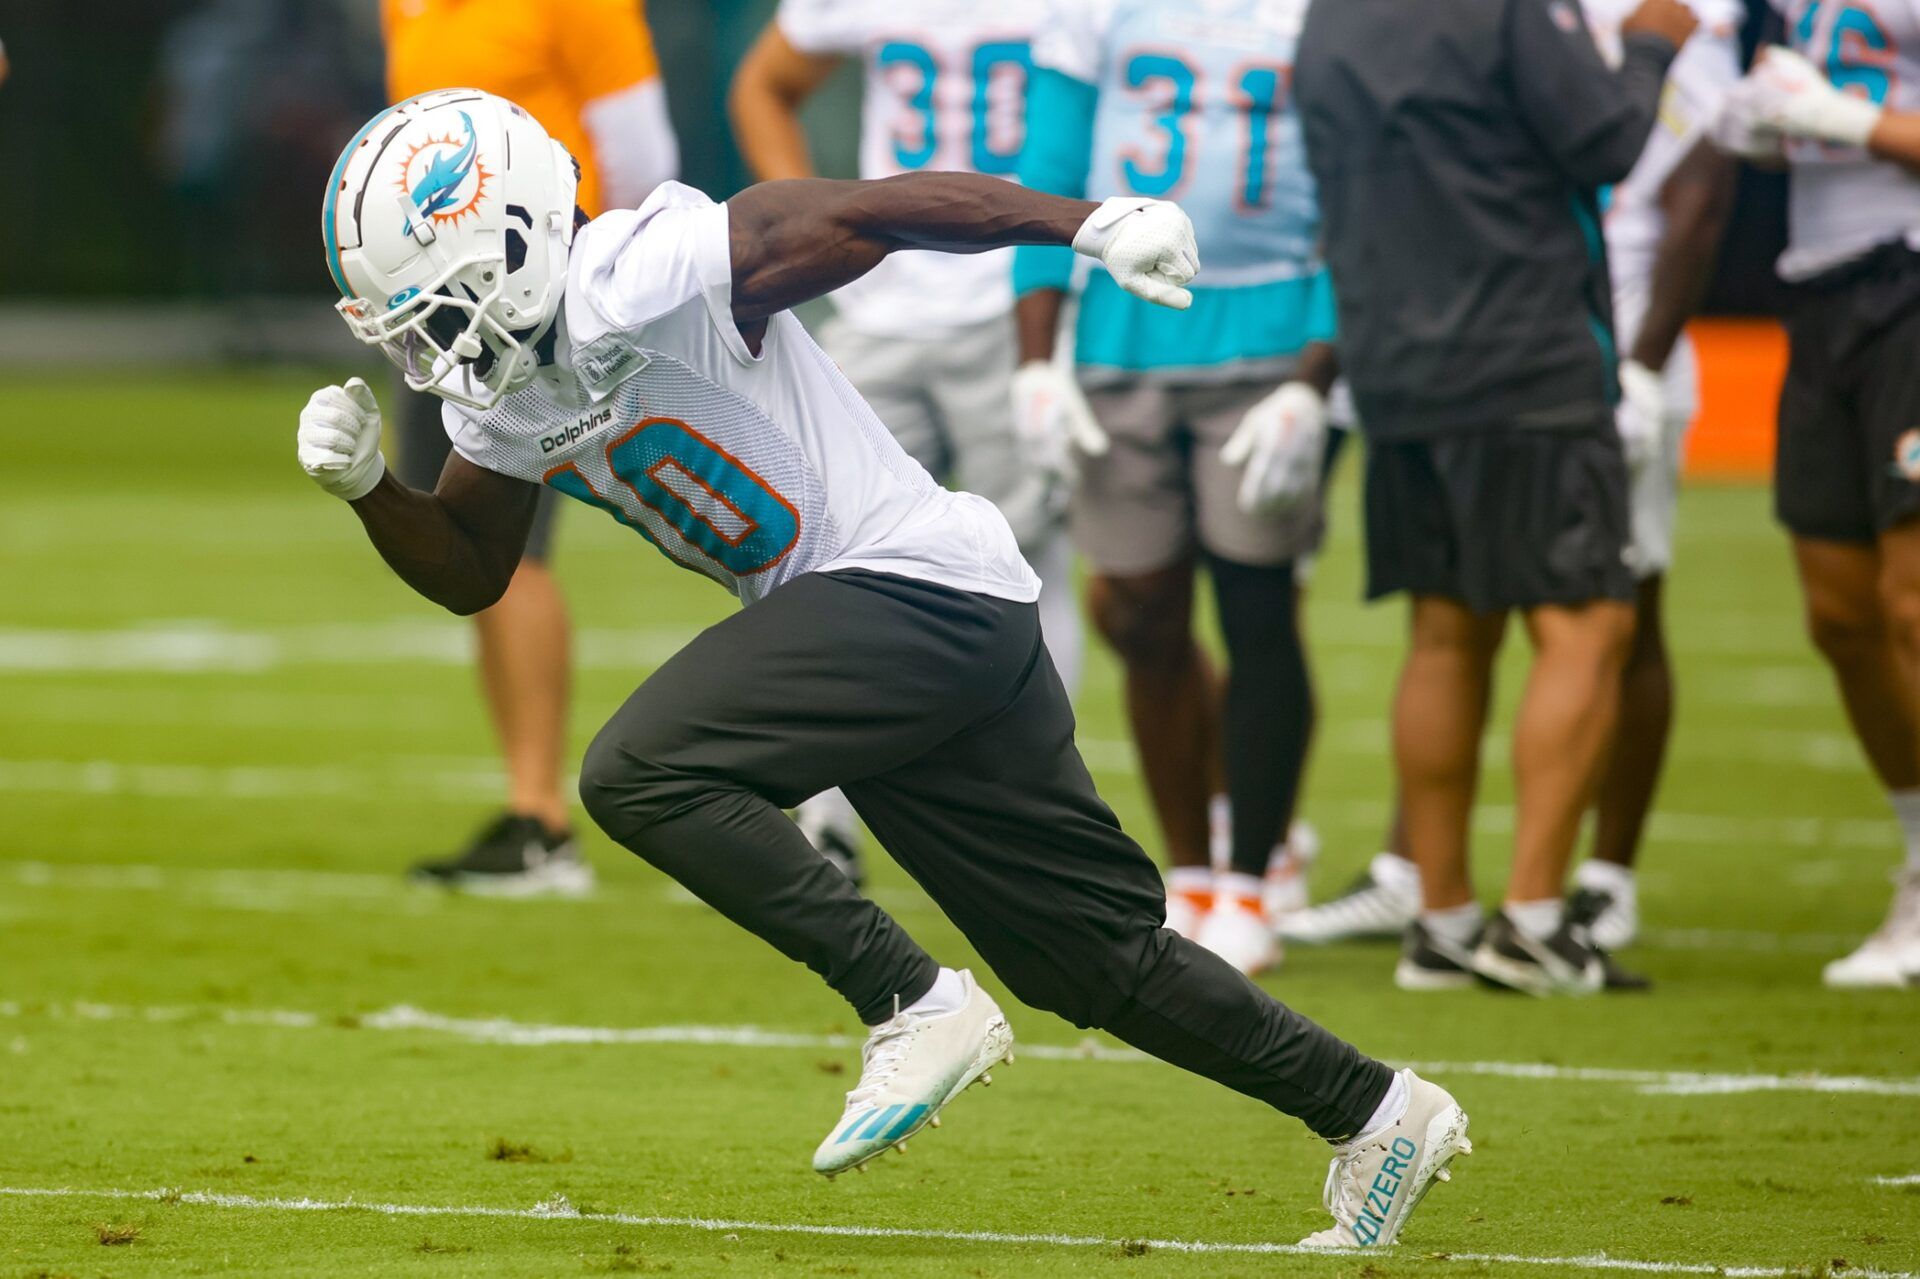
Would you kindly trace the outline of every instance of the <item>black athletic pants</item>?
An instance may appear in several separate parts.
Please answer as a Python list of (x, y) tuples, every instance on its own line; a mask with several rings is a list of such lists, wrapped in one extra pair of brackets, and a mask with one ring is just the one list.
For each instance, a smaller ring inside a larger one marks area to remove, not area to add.
[(1156, 869), (1100, 799), (1073, 743), (1074, 722), (1066, 694), (1042, 645), (1036, 608), (884, 574), (805, 574), (701, 634), (640, 687), (595, 738), (581, 768), (581, 798), (606, 832), (733, 920), (821, 975), (872, 1025), (929, 990), (938, 967), (903, 930), (817, 854), (782, 810), (838, 784), (879, 841), (949, 915), (1017, 998), (1085, 1027), (1100, 1027), (1149, 1053), (1272, 1104), (1331, 1140), (1360, 1130), (1390, 1085), (1390, 1070), (1276, 1001), (1214, 955), (1163, 929), (1164, 889)]

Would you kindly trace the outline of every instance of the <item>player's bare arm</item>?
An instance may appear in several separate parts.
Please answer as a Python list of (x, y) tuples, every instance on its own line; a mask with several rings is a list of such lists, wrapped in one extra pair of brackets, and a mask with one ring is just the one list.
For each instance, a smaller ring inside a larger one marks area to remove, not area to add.
[(842, 62), (839, 57), (804, 52), (794, 47), (776, 23), (769, 23), (738, 67), (728, 95), (728, 114), (743, 157), (759, 180), (766, 181), (814, 176), (815, 170), (798, 111)]
[(892, 252), (915, 249), (968, 254), (1017, 245), (1067, 245), (1101, 260), (1122, 288), (1160, 304), (1183, 310), (1192, 300), (1184, 286), (1199, 269), (1191, 224), (1177, 206), (1161, 201), (1122, 198), (1096, 203), (1047, 195), (980, 174), (932, 171), (870, 181), (802, 179), (760, 184), (728, 201), (733, 315), (751, 341), (765, 318), (857, 280)]
[(399, 577), (424, 597), (459, 615), (472, 615), (497, 602), (504, 593), (523, 554), (539, 492), (535, 485), (490, 471), (453, 452), (432, 493), (408, 488), (386, 469), (380, 450), (381, 418), (375, 397), (364, 382), (357, 378), (316, 391), (299, 417), (298, 452), (303, 469), (324, 489), (351, 504), (377, 551)]
[(1833, 146), (1861, 148), (1872, 156), (1920, 174), (1920, 112), (1894, 110), (1836, 86), (1818, 66), (1793, 49), (1770, 45), (1760, 51), (1749, 73), (1728, 96), (1712, 131), (1719, 146), (1757, 164), (1779, 159), (1783, 140), (1809, 140)]
[(1660, 203), (1667, 222), (1653, 265), (1650, 299), (1628, 358), (1651, 370), (1663, 369), (1687, 321), (1701, 306), (1716, 263), (1719, 245), (1733, 206), (1737, 173), (1734, 162), (1704, 139), (1685, 157), (1661, 189)]

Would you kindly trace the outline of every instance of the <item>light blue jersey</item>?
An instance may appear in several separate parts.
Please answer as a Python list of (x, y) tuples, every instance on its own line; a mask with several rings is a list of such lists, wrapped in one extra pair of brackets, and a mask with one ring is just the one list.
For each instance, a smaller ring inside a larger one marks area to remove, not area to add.
[[(1034, 44), (1035, 79), (1030, 92), (1028, 143), (1019, 172), (1032, 187), (1092, 199), (1133, 195), (1179, 201), (1194, 223), (1203, 266), (1191, 311), (1170, 313), (1126, 294), (1096, 267), (1085, 278), (1076, 332), (1076, 357), (1091, 381), (1144, 372), (1169, 380), (1212, 380), (1261, 375), (1283, 367), (1303, 346), (1334, 333), (1331, 285), (1317, 253), (1319, 212), (1298, 118), (1289, 97), (1292, 57), (1306, 0), (1054, 0)], [(1015, 260), (1016, 290), (1067, 286), (1073, 263), (1057, 250), (1023, 248)]]

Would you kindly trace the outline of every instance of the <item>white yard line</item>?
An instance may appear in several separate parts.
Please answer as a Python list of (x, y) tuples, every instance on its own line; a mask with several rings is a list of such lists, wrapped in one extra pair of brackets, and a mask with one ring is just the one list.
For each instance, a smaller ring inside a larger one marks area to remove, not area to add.
[[(771, 1049), (848, 1050), (860, 1042), (848, 1036), (778, 1031), (750, 1025), (683, 1025), (620, 1027), (523, 1022), (503, 1017), (483, 1018), (450, 1016), (406, 1005), (345, 1017), (296, 1010), (126, 1006), (87, 1002), (43, 1005), (0, 1000), (0, 1017), (167, 1023), (209, 1018), (230, 1025), (307, 1029), (340, 1026), (377, 1031), (437, 1034), (474, 1044), (522, 1047), (597, 1045), (668, 1045)], [(1432, 1076), (1482, 1076), (1534, 1082), (1620, 1085), (1644, 1095), (1695, 1096), (1780, 1092), (1920, 1097), (1920, 1079), (1829, 1075), (1813, 1072), (1789, 1074), (1699, 1072), (1571, 1066), (1552, 1063), (1481, 1061), (1424, 1061), (1403, 1063)], [(1018, 1055), (1037, 1060), (1080, 1062), (1141, 1063), (1153, 1060), (1143, 1053), (1089, 1039), (1075, 1045), (1021, 1043)]]
[(1920, 1173), (1891, 1176), (1877, 1176), (1870, 1178), (1872, 1184), (1889, 1187), (1920, 1187)]
[[(270, 1197), (163, 1189), (142, 1191), (56, 1187), (0, 1187), (0, 1195), (21, 1198), (85, 1198), (284, 1212), (361, 1212), (400, 1217), (457, 1217), (548, 1221), (578, 1221), (656, 1229), (677, 1229), (738, 1235), (744, 1233), (886, 1240), (899, 1239), (1001, 1245), (1115, 1249), (1144, 1245), (1148, 1250), (1193, 1254), (1235, 1254), (1351, 1257), (1361, 1250), (1318, 1250), (1287, 1243), (1144, 1239), (1081, 1235), (779, 1222), (583, 1211), (572, 1206), (562, 1195), (525, 1209), (478, 1205), (444, 1205)], [(1721, 1275), (1744, 1279), (1782, 1279), (1807, 1273), (1805, 1267), (1641, 1260), (1596, 1253), (1576, 1256), (1454, 1252), (1420, 1254), (1420, 1260), (1471, 1265), (1511, 1265), (1641, 1273)], [(1849, 1268), (1846, 1274), (1864, 1279), (1920, 1279), (1912, 1272)]]

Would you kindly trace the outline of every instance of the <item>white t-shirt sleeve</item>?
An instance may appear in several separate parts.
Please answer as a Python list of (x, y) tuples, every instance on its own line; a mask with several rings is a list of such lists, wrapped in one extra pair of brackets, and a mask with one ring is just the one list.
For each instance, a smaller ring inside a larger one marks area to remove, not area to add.
[(1114, 0), (1047, 0), (1033, 39), (1032, 56), (1035, 65), (1049, 68), (1086, 83), (1098, 83), (1102, 59), (1103, 35), (1109, 24)]
[(743, 363), (754, 362), (733, 318), (731, 306), (731, 262), (727, 209), (698, 191), (675, 181), (661, 184), (636, 211), (614, 211), (594, 220), (582, 231), (574, 252), (583, 254), (584, 296), (599, 320), (609, 328), (633, 331), (683, 310), (697, 298), (728, 352)]
[(869, 26), (867, 0), (781, 0), (775, 18), (779, 30), (792, 46), (803, 53), (819, 55), (858, 53), (866, 40)]

